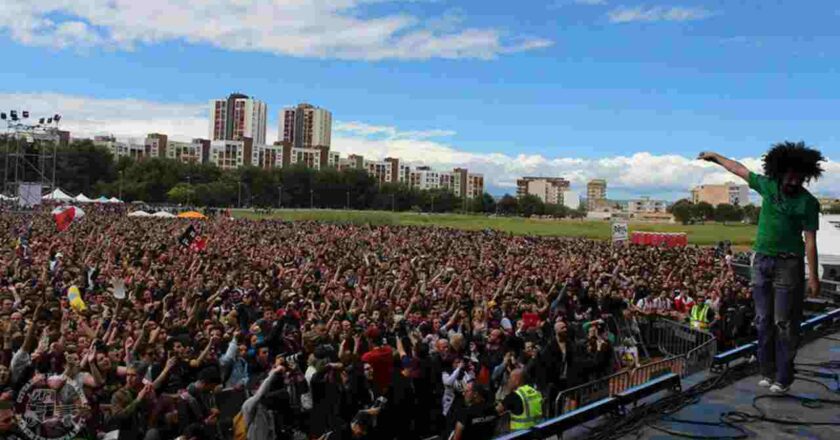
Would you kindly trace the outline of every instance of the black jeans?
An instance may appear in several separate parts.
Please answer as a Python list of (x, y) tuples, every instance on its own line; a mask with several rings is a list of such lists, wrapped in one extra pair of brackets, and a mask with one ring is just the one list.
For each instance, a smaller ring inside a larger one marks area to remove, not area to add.
[(801, 256), (777, 257), (756, 253), (752, 265), (752, 278), (751, 282), (756, 314), (756, 325), (758, 333), (758, 356), (761, 374), (766, 377), (774, 380), (784, 386), (789, 386), (794, 380), (794, 361), (799, 342), (799, 333), (804, 297), (804, 261)]

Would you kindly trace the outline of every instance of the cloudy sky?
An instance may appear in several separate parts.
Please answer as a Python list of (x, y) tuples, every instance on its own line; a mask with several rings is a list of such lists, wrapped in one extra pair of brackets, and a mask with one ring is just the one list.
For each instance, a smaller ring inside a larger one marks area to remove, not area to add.
[(63, 125), (80, 137), (104, 132), (127, 138), (158, 130), (177, 138), (208, 137), (208, 101), (238, 90), (269, 104), (269, 140), (276, 139), (278, 109), (304, 100), (334, 112), (333, 150), (375, 157), (394, 155), (440, 168), (464, 166), (485, 174), (492, 194), (514, 191), (516, 178), (523, 175), (564, 176), (579, 190), (590, 177), (607, 178), (610, 198), (628, 198), (646, 195), (674, 200), (684, 196), (692, 185), (725, 181), (726, 176), (711, 166), (692, 160), (700, 150), (714, 150), (741, 159), (758, 171), (760, 156), (774, 141), (803, 140), (822, 149), (829, 158), (826, 177), (811, 187), (815, 193), (840, 196), (840, 88), (836, 87), (840, 42), (840, 4), (830, 1), (563, 0), (496, 2), (473, 0), (38, 0), (4, 0), (0, 5), (0, 45), (5, 65), (0, 71), (0, 109), (28, 109), (35, 115), (64, 114)]

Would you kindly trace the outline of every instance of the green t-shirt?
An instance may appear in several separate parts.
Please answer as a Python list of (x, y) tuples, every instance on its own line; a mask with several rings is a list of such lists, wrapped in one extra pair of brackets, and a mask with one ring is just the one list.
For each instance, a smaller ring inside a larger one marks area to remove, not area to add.
[(804, 256), (804, 244), (802, 231), (818, 231), (819, 217), (819, 201), (804, 188), (800, 193), (792, 197), (785, 196), (782, 192), (778, 183), (762, 175), (750, 172), (749, 177), (749, 187), (761, 195), (762, 201), (757, 236), (754, 246), (755, 252), (771, 256), (775, 256), (781, 253), (791, 253), (800, 256)]

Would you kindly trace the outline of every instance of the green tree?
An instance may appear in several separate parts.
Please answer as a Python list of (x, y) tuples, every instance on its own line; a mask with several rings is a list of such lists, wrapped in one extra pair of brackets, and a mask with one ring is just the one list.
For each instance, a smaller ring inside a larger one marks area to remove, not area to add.
[(492, 195), (485, 192), (479, 197), (475, 197), (470, 201), (471, 205), (471, 212), (491, 213), (495, 212), (496, 208), (496, 202)]
[(686, 199), (682, 199), (672, 205), (668, 208), (669, 212), (674, 216), (675, 220), (685, 225), (689, 223), (692, 219), (694, 215), (694, 207), (692, 203)]
[(513, 215), (517, 213), (519, 209), (519, 201), (514, 197), (506, 193), (499, 201), (497, 204), (498, 212), (504, 215)]
[(167, 194), (167, 199), (175, 203), (182, 204), (188, 204), (197, 202), (196, 195), (196, 191), (194, 186), (186, 183), (180, 183), (170, 188)]
[(534, 215), (543, 215), (545, 211), (545, 204), (538, 196), (529, 194), (523, 197), (519, 201), (519, 213), (524, 216), (527, 217)]
[(740, 221), (743, 217), (743, 212), (738, 207), (728, 204), (723, 203), (718, 205), (715, 209), (714, 216), (714, 220), (721, 223), (732, 222)]
[(710, 221), (714, 219), (715, 209), (712, 205), (706, 202), (700, 202), (692, 206), (692, 217), (693, 217), (701, 221)]

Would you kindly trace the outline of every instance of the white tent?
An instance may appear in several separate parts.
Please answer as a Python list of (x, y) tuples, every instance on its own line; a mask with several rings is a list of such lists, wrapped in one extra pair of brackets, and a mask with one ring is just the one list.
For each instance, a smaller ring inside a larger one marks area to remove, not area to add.
[(101, 196), (94, 201), (97, 203), (111, 203), (111, 202), (108, 198), (104, 196)]
[(54, 191), (42, 197), (42, 200), (65, 201), (73, 201), (74, 198), (65, 193), (60, 189), (56, 188)]
[(111, 197), (109, 200), (110, 203), (124, 203), (121, 200), (115, 197)]
[(128, 214), (129, 217), (147, 217), (152, 215), (142, 210), (137, 210), (139, 211), (134, 211)]
[(91, 199), (82, 193), (81, 193), (75, 197), (74, 200), (81, 203), (89, 203), (94, 201), (95, 200)]
[(152, 217), (165, 218), (175, 218), (177, 217), (173, 214), (164, 211), (160, 211), (151, 215)]
[(11, 197), (0, 194), (0, 200), (7, 201), (14, 201), (18, 200), (18, 197)]

